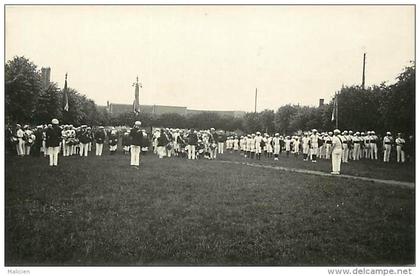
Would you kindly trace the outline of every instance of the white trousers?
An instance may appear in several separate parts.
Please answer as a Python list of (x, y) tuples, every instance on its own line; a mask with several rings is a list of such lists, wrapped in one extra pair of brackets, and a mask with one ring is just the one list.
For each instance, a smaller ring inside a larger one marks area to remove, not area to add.
[(309, 151), (311, 151), (311, 155), (315, 155), (316, 156), (318, 152), (318, 147), (316, 146), (317, 147), (313, 146), (312, 146), (311, 150)]
[(112, 145), (114, 146), (110, 145), (110, 151), (112, 152), (117, 150), (117, 145)]
[(219, 154), (223, 154), (224, 147), (224, 143), (223, 142), (219, 142), (218, 145), (218, 152)]
[(90, 144), (86, 143), (87, 144), (80, 143), (80, 156), (84, 156), (87, 157), (88, 155), (88, 145)]
[(103, 148), (103, 144), (96, 143), (96, 156), (101, 156), (102, 154)]
[(280, 145), (274, 145), (274, 154), (278, 155), (280, 152)]
[(62, 150), (63, 156), (68, 156), (68, 151), (67, 144), (65, 139), (62, 139), (62, 143), (63, 151)]
[(396, 147), (397, 153), (397, 162), (401, 162), (404, 163), (405, 161), (405, 155), (404, 151), (403, 151), (401, 146), (397, 145)]
[(196, 159), (195, 145), (188, 145), (188, 159)]
[(377, 160), (378, 159), (377, 152), (377, 144), (375, 143), (371, 143), (370, 146), (370, 158), (373, 159)]
[(49, 166), (57, 166), (58, 162), (58, 155), (60, 147), (59, 146), (57, 147), (48, 147), (49, 162)]
[(130, 165), (135, 166), (139, 166), (140, 156), (141, 146), (131, 145), (131, 151), (130, 149), (131, 154), (131, 158)]
[(47, 154), (47, 151), (46, 142), (44, 139), (42, 142), (42, 151), (44, 152), (44, 156), (48, 155)]
[(348, 144), (344, 143), (343, 144), (343, 148), (341, 156), (342, 156), (342, 162), (347, 163), (348, 161), (348, 155), (349, 151)]
[(164, 158), (162, 157), (166, 156), (166, 151), (165, 146), (158, 146), (157, 149), (157, 153), (159, 158)]
[(335, 149), (332, 153), (332, 172), (340, 172), (341, 164), (342, 154), (342, 150), (340, 149), (336, 150)]
[(257, 145), (255, 148), (255, 153), (260, 154), (258, 153), (262, 153), (262, 149), (261, 146)]
[(19, 156), (23, 156), (25, 153), (25, 147), (24, 143), (25, 144), (23, 139), (22, 138), (18, 138), (18, 144), (16, 145), (17, 147), (17, 153)]
[(353, 160), (360, 160), (360, 145), (359, 143), (355, 143), (354, 145), (353, 152)]
[(28, 144), (26, 145), (25, 146), (25, 155), (30, 155), (31, 146)]
[(325, 146), (326, 155), (326, 159), (330, 159), (331, 157), (331, 144), (328, 144), (328, 142)]
[(212, 149), (212, 148), (209, 149), (210, 153), (210, 158), (212, 159), (216, 159), (217, 157), (217, 148)]
[(391, 145), (387, 144), (385, 144), (384, 151), (384, 162), (389, 162), (391, 150)]

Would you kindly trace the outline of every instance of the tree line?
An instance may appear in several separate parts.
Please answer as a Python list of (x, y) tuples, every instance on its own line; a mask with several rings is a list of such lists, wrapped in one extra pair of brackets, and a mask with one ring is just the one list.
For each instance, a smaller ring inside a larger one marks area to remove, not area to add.
[[(46, 87), (42, 86), (40, 69), (26, 57), (15, 57), (5, 64), (5, 107), (6, 123), (42, 124), (47, 123), (53, 118), (58, 118), (62, 123), (77, 125), (85, 124), (94, 125), (132, 125), (135, 120), (141, 120), (145, 126), (207, 129), (211, 127), (218, 129), (248, 133), (258, 131), (273, 133), (290, 134), (302, 130), (309, 130), (314, 128), (324, 131), (335, 129), (335, 121), (330, 120), (333, 110), (333, 98), (323, 106), (315, 107), (296, 105), (286, 105), (279, 107), (276, 111), (268, 110), (246, 113), (243, 117), (223, 116), (213, 112), (206, 112), (185, 116), (177, 114), (168, 114), (156, 115), (145, 113), (136, 114), (132, 112), (124, 113), (117, 116), (110, 116), (107, 111), (97, 106), (95, 102), (73, 88), (68, 88), (69, 111), (63, 111), (63, 89), (59, 88), (56, 83), (51, 83)], [(373, 130), (382, 133), (388, 131), (414, 134), (415, 124), (415, 65), (411, 62), (396, 78), (395, 83), (388, 85), (384, 83), (365, 88), (357, 85), (344, 86), (337, 92), (339, 129), (358, 130), (358, 131)]]

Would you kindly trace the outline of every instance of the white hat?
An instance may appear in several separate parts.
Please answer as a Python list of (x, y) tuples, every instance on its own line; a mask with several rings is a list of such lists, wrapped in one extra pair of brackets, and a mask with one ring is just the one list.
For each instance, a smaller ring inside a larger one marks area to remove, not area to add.
[(335, 129), (334, 132), (334, 134), (340, 134), (340, 130), (339, 129)]
[(313, 129), (312, 132), (317, 132), (317, 130), (315, 129)]
[(258, 135), (262, 134), (258, 131), (255, 133)]
[(275, 136), (279, 136), (279, 133), (275, 133)]
[(141, 124), (141, 122), (140, 121), (136, 121), (135, 124), (136, 126), (140, 126)]
[(390, 133), (389, 131), (385, 134), (390, 135), (391, 135), (391, 131)]
[(59, 123), (59, 121), (58, 120), (54, 118), (53, 120), (52, 118), (52, 122), (51, 120), (52, 124), (54, 124), (58, 125)]

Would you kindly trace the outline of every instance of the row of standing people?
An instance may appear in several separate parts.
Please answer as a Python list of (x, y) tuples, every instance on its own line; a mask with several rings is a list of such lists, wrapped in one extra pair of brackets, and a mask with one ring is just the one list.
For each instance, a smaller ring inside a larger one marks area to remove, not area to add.
[[(332, 152), (332, 144), (333, 132), (325, 132), (319, 133), (315, 128), (310, 132), (305, 132), (301, 135), (286, 136), (282, 136), (277, 132), (273, 137), (266, 133), (262, 134), (258, 132), (251, 134), (240, 136), (228, 136), (226, 142), (226, 148), (230, 151), (241, 151), (246, 158), (253, 158), (260, 159), (262, 155), (269, 158), (274, 157), (274, 160), (278, 160), (279, 155), (284, 151), (287, 157), (291, 154), (298, 156), (302, 153), (304, 162), (310, 160), (315, 163), (317, 158), (326, 159), (330, 159)], [(351, 160), (355, 160), (367, 159), (378, 160), (378, 152), (382, 152), (384, 162), (389, 162), (392, 150), (395, 149), (396, 153), (396, 161), (404, 163), (406, 159), (406, 148), (408, 149), (409, 157), (413, 156), (413, 139), (411, 136), (408, 148), (406, 142), (399, 132), (395, 141), (389, 131), (382, 140), (377, 136), (374, 131), (361, 132), (343, 131), (339, 136), (343, 146), (342, 162), (347, 163)]]

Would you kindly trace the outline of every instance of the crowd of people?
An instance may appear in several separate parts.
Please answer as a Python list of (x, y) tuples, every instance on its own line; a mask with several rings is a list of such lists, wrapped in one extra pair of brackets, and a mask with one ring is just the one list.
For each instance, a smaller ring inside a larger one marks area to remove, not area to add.
[(384, 137), (380, 137), (373, 131), (359, 132), (334, 130), (333, 132), (319, 132), (315, 129), (290, 135), (271, 134), (258, 132), (240, 135), (233, 132), (217, 131), (213, 128), (206, 130), (167, 128), (153, 128), (148, 132), (141, 126), (141, 121), (136, 121), (133, 127), (110, 127), (98, 126), (92, 127), (85, 125), (77, 127), (70, 124), (60, 125), (57, 119), (53, 119), (50, 124), (33, 127), (18, 125), (7, 128), (6, 138), (9, 143), (9, 150), (15, 152), (19, 156), (31, 155), (36, 156), (49, 156), (51, 166), (57, 166), (59, 152), (64, 157), (77, 155), (85, 158), (95, 147), (95, 156), (102, 156), (104, 144), (108, 145), (110, 155), (116, 154), (119, 144), (121, 144), (123, 153), (131, 155), (131, 165), (138, 169), (141, 153), (153, 152), (160, 158), (175, 157), (189, 159), (215, 159), (226, 151), (239, 153), (245, 158), (261, 160), (262, 157), (279, 161), (279, 156), (283, 154), (287, 157), (293, 156), (297, 158), (301, 156), (303, 161), (317, 162), (317, 159), (332, 159), (332, 174), (340, 174), (340, 164), (363, 159), (381, 160), (386, 163), (390, 162), (391, 152), (396, 151), (396, 162), (401, 163), (412, 160), (414, 156), (414, 141), (412, 136), (408, 137), (407, 142), (399, 132), (394, 140), (391, 132), (387, 132)]

